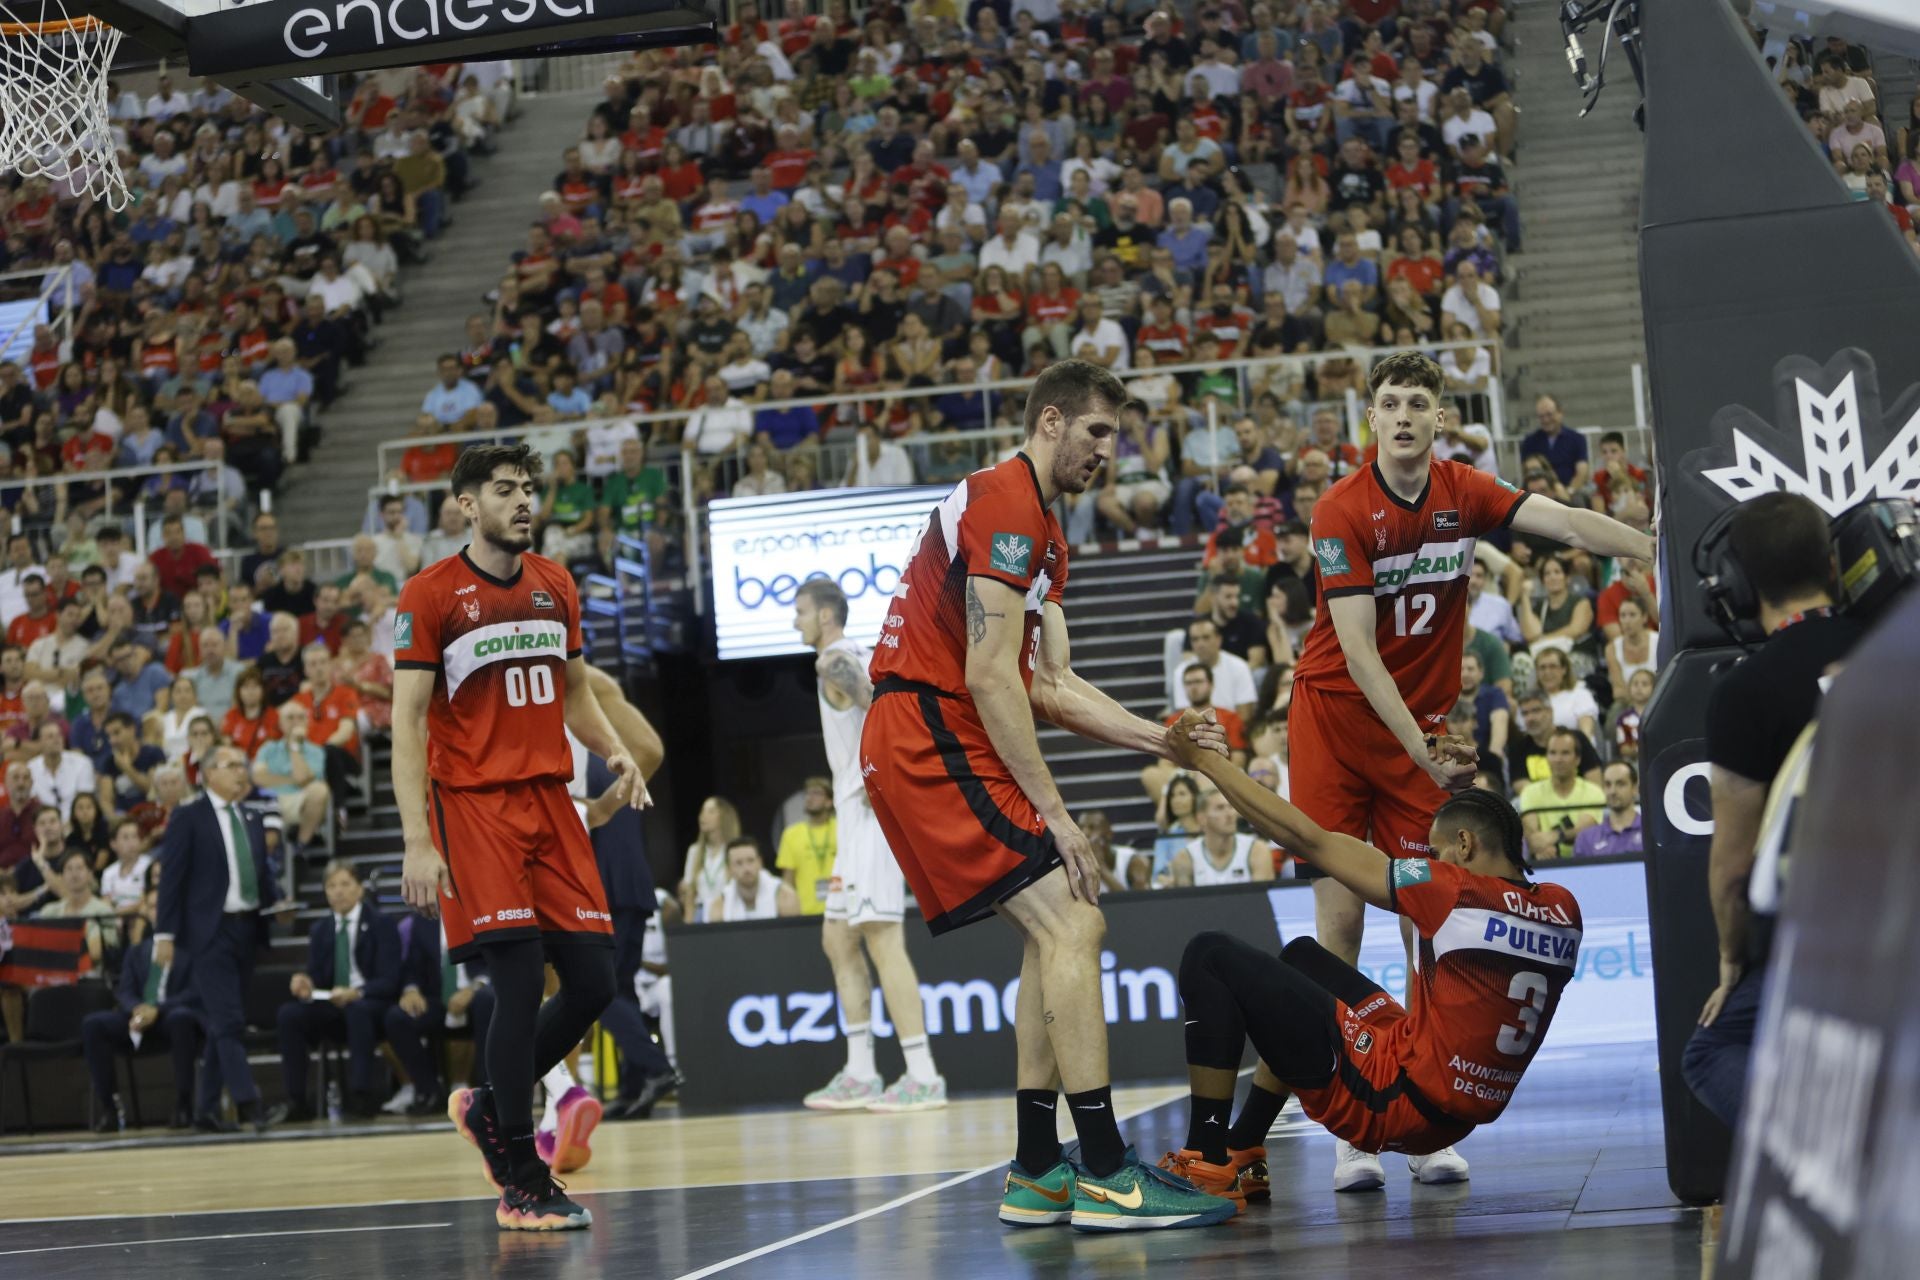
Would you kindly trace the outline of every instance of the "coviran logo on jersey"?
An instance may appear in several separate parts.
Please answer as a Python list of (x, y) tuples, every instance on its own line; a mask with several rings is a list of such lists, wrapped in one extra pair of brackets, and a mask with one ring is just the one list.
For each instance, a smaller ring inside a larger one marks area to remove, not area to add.
[(473, 656), (477, 658), (489, 657), (505, 653), (542, 650), (557, 650), (562, 648), (562, 637), (551, 633), (520, 633), (483, 638), (473, 646)]

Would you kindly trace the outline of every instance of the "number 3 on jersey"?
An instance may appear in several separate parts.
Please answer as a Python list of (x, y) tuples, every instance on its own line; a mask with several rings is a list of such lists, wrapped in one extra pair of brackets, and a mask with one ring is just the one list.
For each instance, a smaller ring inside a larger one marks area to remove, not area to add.
[(1402, 595), (1395, 597), (1394, 611), (1395, 621), (1395, 634), (1400, 637), (1426, 635), (1432, 632), (1432, 620), (1437, 608), (1436, 596), (1431, 593), (1420, 593), (1410, 597)]
[(555, 700), (555, 689), (551, 664), (541, 663), (533, 666), (507, 666), (504, 676), (505, 695), (508, 705), (515, 707), (527, 706), (529, 702), (545, 705)]
[(1532, 971), (1521, 971), (1514, 976), (1508, 990), (1509, 997), (1519, 1003), (1517, 1014), (1520, 1026), (1502, 1025), (1495, 1045), (1501, 1053), (1516, 1057), (1524, 1055), (1538, 1032), (1539, 1018), (1544, 1011), (1551, 988), (1545, 975)]

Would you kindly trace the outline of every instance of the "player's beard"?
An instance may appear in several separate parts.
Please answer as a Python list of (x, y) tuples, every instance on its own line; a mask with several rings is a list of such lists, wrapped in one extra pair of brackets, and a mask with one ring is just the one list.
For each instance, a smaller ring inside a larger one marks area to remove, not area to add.
[(479, 535), (497, 549), (515, 555), (523, 554), (530, 549), (533, 541), (530, 527), (525, 533), (519, 532), (509, 520), (496, 526), (483, 522), (478, 525)]
[[(1078, 494), (1088, 490), (1098, 475), (1099, 459), (1090, 452), (1077, 457), (1060, 456), (1056, 458), (1052, 479), (1056, 490), (1060, 492)], [(1089, 460), (1094, 462), (1094, 469), (1089, 473), (1087, 467)]]

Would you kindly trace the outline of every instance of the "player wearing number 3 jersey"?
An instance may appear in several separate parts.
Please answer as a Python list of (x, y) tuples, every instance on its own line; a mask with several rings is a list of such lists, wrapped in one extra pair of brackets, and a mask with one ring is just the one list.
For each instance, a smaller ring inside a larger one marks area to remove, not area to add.
[[(1433, 437), (1444, 422), (1441, 368), (1425, 355), (1407, 351), (1384, 359), (1370, 372), (1368, 420), (1379, 449), (1375, 462), (1331, 487), (1315, 507), (1310, 531), (1323, 602), (1297, 664), (1290, 714), (1292, 793), (1307, 816), (1323, 828), (1372, 843), (1396, 858), (1425, 857), (1429, 827), (1447, 793), (1470, 784), (1478, 763), (1471, 757), (1436, 759), (1429, 745), (1458, 696), (1469, 578), (1477, 539), (1505, 527), (1572, 545), (1598, 555), (1652, 558), (1652, 538), (1596, 511), (1567, 507), (1544, 495), (1524, 493), (1467, 465), (1432, 458)], [(1322, 947), (1349, 966), (1358, 960), (1362, 936), (1363, 899), (1333, 877), (1315, 880), (1316, 932)], [(1353, 1151), (1341, 1147), (1335, 1185), (1378, 1185), (1378, 1165), (1353, 1166)], [(1466, 1164), (1450, 1151), (1429, 1170), (1430, 1180), (1465, 1178)], [(1411, 928), (1401, 921), (1411, 964)]]
[[(395, 620), (393, 783), (405, 840), (402, 891), (408, 905), (442, 917), (451, 960), (484, 953), (496, 1001), (485, 1047), (491, 1088), (456, 1091), (447, 1107), (458, 1131), (482, 1150), (489, 1180), (502, 1192), (495, 1219), (503, 1230), (555, 1230), (585, 1227), (592, 1219), (552, 1178), (536, 1147), (532, 1111), (533, 1083), (575, 1046), (614, 996), (612, 920), (590, 838), (567, 793), (574, 763), (567, 732), (603, 758), (636, 808), (647, 803), (644, 783), (591, 688), (582, 652), (578, 595), (566, 570), (528, 552), (539, 461), (525, 445), (469, 447), (453, 467), (451, 493), (474, 530), (469, 548), (418, 573), (402, 591)], [(541, 1004), (547, 964), (559, 978), (558, 994)]]

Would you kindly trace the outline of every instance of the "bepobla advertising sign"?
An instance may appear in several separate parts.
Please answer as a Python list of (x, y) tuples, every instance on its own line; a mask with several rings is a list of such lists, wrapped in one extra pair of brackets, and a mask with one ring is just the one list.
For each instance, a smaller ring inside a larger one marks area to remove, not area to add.
[(933, 508), (951, 490), (939, 487), (839, 489), (712, 502), (709, 514), (717, 656), (723, 660), (806, 653), (793, 626), (793, 605), (800, 584), (811, 577), (826, 577), (839, 585), (849, 601), (848, 636), (870, 649), (877, 643), (889, 601)]

